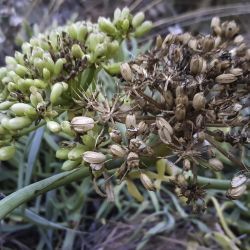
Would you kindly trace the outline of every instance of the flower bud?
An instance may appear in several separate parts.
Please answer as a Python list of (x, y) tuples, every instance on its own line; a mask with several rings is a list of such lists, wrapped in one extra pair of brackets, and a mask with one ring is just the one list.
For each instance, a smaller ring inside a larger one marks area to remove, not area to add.
[(36, 115), (37, 113), (35, 109), (35, 107), (34, 109), (31, 105), (24, 103), (16, 103), (12, 105), (10, 109), (16, 116), (23, 116), (27, 114), (30, 115)]
[(3, 101), (5, 102), (1, 102), (0, 105), (0, 110), (8, 110), (13, 104), (13, 102), (9, 101)]
[(125, 124), (127, 129), (128, 128), (135, 128), (136, 126), (136, 118), (134, 114), (128, 114), (126, 117)]
[(135, 152), (130, 152), (127, 157), (127, 164), (130, 169), (133, 168), (139, 167), (139, 164), (140, 162), (138, 154), (134, 153)]
[(0, 161), (5, 161), (9, 160), (14, 156), (15, 152), (15, 147), (13, 146), (6, 146), (4, 147), (0, 147)]
[(224, 167), (222, 162), (216, 158), (212, 158), (208, 160), (210, 161), (208, 162), (212, 169), (216, 171), (221, 171)]
[(123, 63), (122, 65), (121, 63), (120, 70), (121, 74), (123, 78), (127, 81), (132, 81), (133, 75), (133, 74), (130, 67), (128, 63)]
[(236, 81), (237, 79), (237, 77), (233, 74), (222, 74), (218, 76), (215, 79), (216, 83), (223, 84), (228, 84)]
[(77, 116), (79, 117), (74, 117), (71, 122), (71, 125), (76, 132), (78, 133), (82, 133), (90, 130), (94, 128), (94, 120), (92, 118), (81, 116)]
[(71, 24), (68, 28), (68, 32), (71, 38), (77, 40), (77, 28), (75, 24)]
[(56, 158), (63, 160), (67, 160), (68, 158), (68, 154), (70, 151), (70, 149), (68, 148), (59, 148), (56, 152)]
[(144, 35), (146, 33), (150, 31), (153, 25), (151, 21), (144, 21), (140, 26), (136, 28), (135, 33), (134, 32), (135, 37), (140, 37)]
[(81, 58), (85, 55), (84, 54), (81, 48), (78, 44), (73, 44), (73, 46), (71, 48), (71, 53), (74, 58)]
[(31, 120), (27, 117), (16, 117), (11, 119), (10, 119), (7, 124), (7, 129), (13, 130), (17, 130), (30, 126), (32, 122), (32, 120)]
[(145, 16), (143, 12), (139, 12), (133, 17), (132, 22), (132, 24), (133, 28), (136, 28), (141, 25), (145, 18)]
[(130, 25), (130, 23), (128, 19), (126, 19), (122, 21), (122, 25), (121, 28), (122, 26), (122, 31), (125, 33), (127, 33), (129, 29)]
[(80, 159), (81, 159), (82, 155), (86, 150), (86, 149), (87, 148), (82, 145), (77, 145), (77, 146), (70, 150), (68, 154), (68, 159), (71, 160), (75, 160), (73, 161)]
[(54, 121), (48, 121), (47, 124), (46, 123), (48, 129), (53, 133), (59, 133), (61, 131), (61, 127), (60, 124)]
[(245, 184), (247, 180), (247, 178), (244, 174), (240, 174), (240, 175), (233, 177), (233, 178), (231, 182), (231, 186), (232, 188), (236, 188), (240, 186)]
[(43, 68), (43, 77), (45, 80), (49, 80), (51, 76), (51, 75), (50, 71), (46, 68)]
[(147, 174), (141, 172), (140, 177), (140, 179), (143, 185), (147, 190), (151, 191), (155, 191), (155, 187), (153, 183)]
[(192, 102), (193, 108), (198, 111), (199, 111), (205, 108), (206, 100), (202, 92), (196, 94), (195, 95)]
[(19, 75), (21, 77), (25, 77), (25, 75), (29, 74), (29, 72), (28, 68), (22, 65), (18, 64), (17, 65), (15, 71), (17, 75)]
[(105, 162), (106, 158), (106, 157), (103, 153), (91, 151), (87, 151), (83, 153), (83, 160), (88, 163), (93, 164), (101, 164)]
[(62, 58), (59, 58), (56, 62), (54, 68), (54, 74), (57, 76), (60, 74), (63, 68), (63, 65), (66, 63), (66, 59)]
[(103, 65), (104, 70), (109, 74), (112, 75), (116, 75), (120, 73), (121, 72), (120, 67), (121, 69), (121, 64), (120, 62), (118, 63), (114, 63), (107, 65)]
[(117, 34), (117, 30), (113, 23), (109, 20), (103, 17), (99, 17), (98, 20), (99, 29), (105, 33), (109, 34), (107, 35), (115, 36)]
[(80, 25), (82, 26), (78, 27), (77, 32), (77, 40), (83, 43), (85, 40), (86, 36), (88, 32), (88, 30), (86, 26), (84, 25)]
[(121, 158), (123, 158), (126, 154), (126, 150), (124, 149), (119, 145), (111, 145), (110, 148), (111, 153), (115, 156)]
[(50, 100), (52, 104), (56, 104), (58, 101), (60, 96), (61, 96), (65, 89), (67, 85), (66, 83), (65, 87), (61, 82), (57, 82), (59, 83), (56, 83), (52, 86), (50, 96)]
[(241, 197), (239, 196), (242, 196), (246, 190), (247, 186), (244, 184), (235, 188), (232, 188), (227, 191), (227, 197), (233, 200), (235, 200), (239, 198)]
[(69, 171), (74, 169), (80, 165), (80, 162), (78, 161), (66, 160), (63, 164), (61, 168), (63, 171)]
[(75, 136), (75, 132), (74, 131), (71, 127), (71, 123), (68, 121), (62, 121), (60, 125), (61, 125), (62, 132), (63, 132), (70, 136)]

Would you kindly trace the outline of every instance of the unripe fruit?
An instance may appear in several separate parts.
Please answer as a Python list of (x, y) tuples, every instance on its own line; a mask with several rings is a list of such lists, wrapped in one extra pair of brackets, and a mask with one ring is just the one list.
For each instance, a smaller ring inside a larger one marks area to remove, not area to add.
[(81, 158), (83, 154), (86, 150), (86, 149), (87, 148), (82, 145), (77, 145), (77, 146), (70, 150), (68, 154), (68, 159), (71, 160), (75, 160), (73, 161), (80, 159), (81, 159)]
[(79, 166), (81, 162), (80, 161), (76, 161), (66, 160), (63, 164), (61, 168), (63, 171), (69, 171)]
[(35, 109), (35, 107), (34, 109), (31, 105), (24, 103), (16, 103), (12, 105), (10, 109), (16, 116), (23, 116), (28, 114), (29, 115), (36, 115), (37, 113)]
[(0, 150), (0, 161), (5, 161), (9, 160), (14, 156), (15, 152), (15, 147), (13, 146), (4, 146), (6, 147), (1, 147)]
[(63, 160), (67, 160), (68, 158), (68, 154), (70, 151), (70, 149), (68, 148), (59, 148), (56, 152), (56, 158)]

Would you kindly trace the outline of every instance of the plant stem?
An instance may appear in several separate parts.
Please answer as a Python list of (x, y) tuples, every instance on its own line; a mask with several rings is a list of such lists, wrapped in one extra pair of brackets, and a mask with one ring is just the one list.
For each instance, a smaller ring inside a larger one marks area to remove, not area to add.
[(54, 176), (48, 178), (37, 182), (27, 186), (11, 194), (0, 201), (0, 219), (4, 218), (5, 216), (19, 206), (35, 197), (36, 197), (51, 190), (55, 189), (59, 187), (86, 177), (89, 175), (89, 169), (86, 167), (81, 167), (70, 171), (54, 175)]

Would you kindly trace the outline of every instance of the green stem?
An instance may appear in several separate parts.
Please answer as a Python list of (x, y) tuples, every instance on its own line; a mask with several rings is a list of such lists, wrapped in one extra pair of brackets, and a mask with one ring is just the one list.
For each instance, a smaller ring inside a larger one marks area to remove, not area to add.
[(0, 219), (4, 218), (4, 217), (16, 208), (26, 202), (42, 194), (59, 187), (86, 177), (89, 175), (89, 169), (86, 167), (81, 167), (70, 171), (58, 174), (43, 180), (37, 182), (27, 186), (11, 194), (0, 201)]

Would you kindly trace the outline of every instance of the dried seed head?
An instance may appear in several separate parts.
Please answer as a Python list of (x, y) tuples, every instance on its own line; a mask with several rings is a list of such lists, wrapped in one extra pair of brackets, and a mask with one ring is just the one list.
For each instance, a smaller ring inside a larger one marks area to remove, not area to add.
[(87, 151), (83, 153), (83, 160), (88, 163), (93, 164), (101, 164), (105, 162), (106, 158), (106, 157), (103, 153), (91, 151)]
[(190, 41), (189, 39), (188, 45), (192, 50), (196, 51), (198, 46), (198, 41), (195, 39), (191, 39)]
[(220, 18), (218, 17), (214, 17), (211, 22), (211, 28), (214, 34), (218, 36), (220, 36), (222, 32), (222, 30), (220, 24)]
[(190, 160), (186, 159), (184, 159), (183, 162), (183, 170), (185, 171), (189, 171), (191, 168), (191, 164)]
[(119, 145), (111, 145), (110, 148), (111, 153), (115, 156), (121, 158), (123, 158), (126, 154), (126, 150), (124, 149)]
[(183, 121), (185, 119), (186, 115), (186, 109), (184, 105), (182, 104), (178, 104), (176, 107), (175, 114), (176, 120), (179, 121)]
[(198, 111), (199, 111), (205, 108), (206, 100), (202, 92), (196, 94), (195, 95), (192, 102), (193, 108)]
[(162, 46), (162, 48), (164, 48), (168, 45), (173, 43), (175, 41), (176, 35), (170, 33), (170, 34), (167, 35), (163, 41)]
[(218, 76), (215, 79), (216, 83), (223, 84), (228, 84), (236, 81), (237, 79), (237, 77), (233, 74), (222, 74)]
[(222, 162), (216, 158), (211, 158), (213, 159), (209, 159), (209, 163), (212, 169), (216, 171), (221, 171), (224, 167)]
[(127, 164), (129, 168), (132, 168), (139, 167), (139, 164), (140, 162), (138, 154), (133, 152), (130, 152), (127, 157)]
[(120, 68), (122, 77), (127, 81), (132, 81), (133, 75), (133, 74), (130, 67), (128, 63), (125, 63), (121, 64)]
[(229, 189), (227, 192), (227, 197), (234, 200), (240, 198), (240, 196), (242, 196), (246, 190), (247, 187), (244, 183), (243, 185), (233, 188)]
[(128, 128), (135, 128), (136, 126), (136, 118), (134, 114), (128, 114), (126, 117), (125, 124), (127, 129)]
[(195, 75), (202, 73), (204, 73), (206, 70), (206, 62), (203, 58), (198, 55), (194, 55), (191, 59), (190, 64), (190, 72)]
[(231, 186), (232, 188), (236, 188), (240, 186), (245, 184), (247, 180), (247, 177), (243, 174), (239, 175), (234, 177), (233, 178), (231, 182)]
[(156, 48), (159, 49), (161, 48), (163, 41), (162, 37), (159, 35), (158, 35), (156, 39)]
[(155, 187), (153, 183), (147, 174), (141, 172), (140, 177), (140, 179), (143, 185), (147, 190), (151, 191), (155, 191)]
[(192, 37), (190, 33), (186, 32), (180, 35), (180, 41), (184, 44), (188, 44), (188, 43)]
[(161, 117), (157, 117), (156, 120), (156, 126), (159, 128), (157, 129), (166, 128), (171, 136), (173, 133), (173, 129), (171, 125), (163, 118)]
[(79, 116), (78, 117), (74, 117), (71, 121), (71, 125), (76, 132), (78, 133), (82, 133), (90, 130), (94, 128), (94, 124), (95, 124), (93, 119), (89, 117)]
[(114, 142), (119, 143), (122, 141), (122, 136), (120, 131), (118, 130), (113, 129), (109, 134), (111, 138)]

